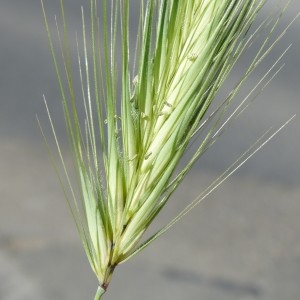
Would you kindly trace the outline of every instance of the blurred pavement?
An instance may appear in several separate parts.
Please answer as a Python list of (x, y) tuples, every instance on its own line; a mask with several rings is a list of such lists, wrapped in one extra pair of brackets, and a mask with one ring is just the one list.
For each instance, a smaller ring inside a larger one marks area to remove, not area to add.
[[(298, 300), (300, 293), (300, 158), (300, 104), (299, 99), (300, 41), (299, 36), (300, 24), (299, 19), (288, 32), (274, 52), (275, 58), (292, 42), (292, 47), (284, 59), (286, 66), (260, 97), (207, 154), (187, 178), (157, 221), (153, 228), (158, 228), (169, 220), (198, 194), (271, 125), (279, 126), (292, 115), (298, 113), (297, 118), (215, 192), (169, 232), (132, 260), (117, 268), (110, 287), (105, 299), (147, 299), (264, 300)], [(71, 300), (92, 299), (98, 285), (88, 264), (58, 182), (43, 144), (35, 118), (36, 113), (43, 123), (48, 123), (41, 95), (45, 94), (58, 126), (63, 125), (59, 94), (44, 27), (39, 0), (0, 0), (0, 300), (47, 300), (56, 299)], [(77, 28), (81, 0), (65, 0), (70, 15), (71, 35)], [(280, 25), (281, 31), (300, 9), (299, 1), (293, 1)], [(49, 18), (59, 11), (59, 1), (45, 0)], [(250, 80), (251, 85), (256, 83), (260, 71), (272, 63), (272, 56)], [(281, 1), (270, 1), (269, 7)]]

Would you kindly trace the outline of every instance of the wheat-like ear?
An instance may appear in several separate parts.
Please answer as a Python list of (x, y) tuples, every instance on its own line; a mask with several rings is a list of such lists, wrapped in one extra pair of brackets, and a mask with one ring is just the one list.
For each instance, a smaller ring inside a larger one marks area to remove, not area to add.
[[(62, 62), (60, 66), (53, 44), (44, 6), (42, 1), (44, 17), (61, 93), (70, 150), (73, 160), (73, 169), (68, 171), (48, 108), (48, 113), (63, 172), (59, 173), (60, 166), (53, 160), (91, 266), (99, 281), (99, 287), (95, 299), (100, 299), (108, 287), (115, 267), (139, 252), (167, 230), (225, 180), (291, 120), (278, 129), (266, 133), (235, 162), (194, 201), (167, 225), (147, 240), (142, 242), (143, 234), (167, 202), (174, 191), (199, 157), (213, 145), (217, 139), (278, 72), (282, 55), (228, 117), (224, 117), (236, 95), (245, 81), (281, 39), (284, 33), (271, 42), (272, 35), (281, 15), (265, 20), (253, 30), (253, 23), (266, 0), (152, 0), (139, 2), (140, 14), (135, 57), (131, 55), (129, 22), (130, 18), (130, 0), (90, 0), (90, 25), (85, 21), (85, 11), (82, 7), (82, 29), (83, 55), (76, 36), (78, 57), (78, 74), (74, 76), (69, 45), (63, 0), (60, 0), (61, 6), (63, 30), (58, 32)], [(231, 92), (221, 103), (215, 104), (216, 96), (230, 72), (239, 59), (255, 41), (255, 36), (263, 31), (266, 35), (252, 61)], [(179, 162), (192, 144), (197, 146), (184, 167), (178, 171)], [(76, 95), (75, 88), (78, 81), (81, 87), (81, 95)], [(70, 171), (75, 175), (75, 183), (70, 178)]]

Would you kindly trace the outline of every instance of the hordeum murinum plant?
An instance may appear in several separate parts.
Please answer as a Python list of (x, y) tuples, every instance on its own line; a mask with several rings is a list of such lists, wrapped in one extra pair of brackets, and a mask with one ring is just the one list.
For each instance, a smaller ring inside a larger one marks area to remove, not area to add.
[[(61, 56), (58, 60), (43, 5), (46, 27), (60, 87), (68, 139), (74, 166), (70, 171), (65, 162), (48, 108), (48, 112), (61, 164), (55, 165), (91, 267), (98, 279), (99, 285), (95, 299), (100, 299), (107, 289), (115, 268), (142, 250), (170, 227), (210, 193), (282, 128), (268, 132), (261, 138), (182, 212), (163, 228), (147, 240), (143, 240), (143, 235), (197, 159), (206, 151), (265, 86), (281, 67), (277, 67), (282, 54), (245, 98), (241, 100), (232, 112), (228, 113), (230, 105), (246, 79), (264, 59), (283, 35), (271, 40), (272, 34), (281, 15), (269, 18), (252, 28), (257, 15), (264, 4), (264, 0), (158, 0), (137, 1), (123, 0), (90, 0), (88, 18), (82, 7), (82, 31), (77, 38), (77, 67), (73, 68), (64, 7), (61, 0), (62, 31), (58, 30), (59, 51)], [(229, 95), (218, 103), (214, 102), (226, 78), (243, 53), (249, 49), (256, 40), (256, 35), (260, 35), (260, 43), (252, 60)], [(130, 9), (133, 4), (140, 9), (139, 21), (133, 33), (129, 27)], [(180, 169), (179, 163), (189, 147), (190, 157)], [(132, 35), (136, 35), (136, 44), (132, 45)]]

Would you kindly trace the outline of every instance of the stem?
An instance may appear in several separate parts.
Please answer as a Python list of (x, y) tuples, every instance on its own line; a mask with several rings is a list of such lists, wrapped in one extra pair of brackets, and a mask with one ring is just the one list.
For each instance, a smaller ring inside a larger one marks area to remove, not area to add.
[(94, 299), (95, 300), (101, 300), (102, 295), (105, 293), (105, 289), (100, 286), (99, 285)]

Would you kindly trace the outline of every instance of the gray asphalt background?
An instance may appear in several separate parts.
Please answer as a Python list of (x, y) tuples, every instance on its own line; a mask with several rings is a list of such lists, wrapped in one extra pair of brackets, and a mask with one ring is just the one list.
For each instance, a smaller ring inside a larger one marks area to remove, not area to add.
[[(286, 66), (259, 98), (235, 124), (203, 158), (188, 177), (158, 219), (152, 230), (164, 224), (199, 193), (246, 148), (271, 125), (279, 126), (294, 113), (298, 114), (295, 120), (198, 207), (164, 236), (139, 255), (116, 270), (106, 299), (144, 299), (267, 300), (298, 300), (300, 296), (300, 161), (299, 157), (300, 107), (299, 97), (300, 43), (299, 36), (300, 24), (299, 19), (288, 32), (268, 60), (249, 80), (250, 87), (258, 80), (262, 73), (289, 44), (294, 43), (284, 59)], [(41, 95), (46, 94), (56, 125), (63, 126), (59, 94), (46, 36), (39, 0), (0, 0), (0, 300), (10, 300), (93, 299), (97, 284), (86, 259), (58, 182), (44, 147), (35, 118), (36, 113), (43, 123), (48, 123)], [(80, 28), (80, 7), (82, 0), (65, 0), (71, 36)], [(278, 34), (300, 10), (300, 3), (294, 0), (280, 23)], [(45, 0), (49, 18), (59, 11), (59, 0)], [(280, 1), (270, 1), (263, 13), (268, 14)], [(236, 79), (237, 70), (230, 79)]]

